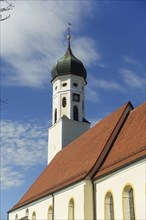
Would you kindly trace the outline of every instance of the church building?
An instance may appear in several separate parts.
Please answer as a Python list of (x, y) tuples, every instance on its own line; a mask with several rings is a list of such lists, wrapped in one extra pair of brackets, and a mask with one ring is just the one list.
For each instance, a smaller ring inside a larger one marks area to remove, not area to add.
[(90, 128), (90, 124), (85, 116), (85, 87), (87, 84), (87, 72), (82, 62), (74, 56), (71, 49), (70, 42), (70, 33), (68, 33), (68, 46), (65, 55), (59, 60), (52, 70), (51, 74), (52, 78), (51, 80), (53, 89), (52, 104), (52, 125), (49, 129), (48, 138), (48, 164), (44, 170), (20, 200), (8, 212), (8, 220), (146, 220), (146, 153), (146, 102), (135, 108), (134, 108), (130, 101), (124, 104), (112, 113), (97, 123), (94, 127)]

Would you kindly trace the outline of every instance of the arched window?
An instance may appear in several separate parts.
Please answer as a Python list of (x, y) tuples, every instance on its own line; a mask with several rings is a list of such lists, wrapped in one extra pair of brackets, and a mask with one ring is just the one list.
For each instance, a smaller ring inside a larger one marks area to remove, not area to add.
[(34, 211), (32, 215), (32, 220), (36, 220), (36, 213)]
[(105, 197), (105, 219), (108, 220), (114, 220), (114, 210), (113, 197), (111, 193), (109, 192), (108, 192)]
[(29, 211), (30, 210), (26, 209), (25, 215), (28, 219), (29, 215)]
[(135, 220), (135, 214), (134, 201), (133, 188), (131, 186), (127, 186), (124, 188), (123, 195), (123, 206), (124, 216), (124, 220)]
[(15, 215), (15, 220), (18, 220), (18, 214)]
[(57, 109), (55, 109), (54, 116), (54, 123), (56, 123), (57, 119)]
[(74, 220), (74, 210), (75, 212), (74, 207), (74, 201), (72, 198), (69, 203), (69, 207), (68, 220)]
[(73, 109), (73, 119), (77, 121), (79, 120), (78, 107), (75, 105)]
[(53, 218), (53, 209), (51, 205), (48, 210), (48, 213), (47, 220), (52, 220)]
[(66, 97), (63, 97), (62, 102), (62, 107), (66, 107), (67, 101)]
[(84, 112), (84, 101), (82, 101), (82, 109)]

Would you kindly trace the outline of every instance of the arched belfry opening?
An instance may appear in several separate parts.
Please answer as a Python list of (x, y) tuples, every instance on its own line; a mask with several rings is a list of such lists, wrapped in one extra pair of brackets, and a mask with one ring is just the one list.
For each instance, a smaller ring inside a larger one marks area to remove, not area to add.
[(62, 102), (62, 107), (65, 108), (66, 107), (67, 101), (66, 97), (63, 97)]
[(78, 121), (79, 121), (79, 115), (78, 106), (75, 105), (73, 108), (73, 120)]
[(54, 118), (54, 123), (58, 122), (57, 121), (57, 109), (55, 107)]

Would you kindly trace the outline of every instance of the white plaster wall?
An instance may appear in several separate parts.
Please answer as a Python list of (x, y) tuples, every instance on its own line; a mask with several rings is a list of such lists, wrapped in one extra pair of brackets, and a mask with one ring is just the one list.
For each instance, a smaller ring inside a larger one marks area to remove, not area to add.
[(48, 134), (49, 138), (47, 139), (49, 139), (48, 146), (48, 164), (56, 154), (58, 152), (62, 149), (62, 120), (59, 120), (59, 121), (49, 128)]
[(49, 210), (50, 205), (52, 205), (52, 198), (50, 195), (49, 197), (38, 201), (30, 204), (21, 208), (17, 209), (18, 210), (11, 212), (13, 213), (9, 213), (9, 220), (15, 220), (15, 217), (17, 213), (18, 215), (18, 219), (20, 219), (25, 216), (26, 210), (27, 208), (29, 211), (29, 217), (28, 215), (29, 220), (33, 219), (32, 218), (32, 215), (34, 211), (36, 214), (36, 219), (39, 220), (44, 219), (42, 220), (47, 220), (48, 208)]
[(76, 121), (71, 120), (67, 118), (61, 118), (61, 119), (54, 124), (54, 125), (49, 128), (49, 134), (48, 132), (49, 137), (48, 148), (48, 164), (52, 159), (60, 150), (78, 137), (90, 128), (90, 123), (88, 123)]
[(59, 193), (55, 195), (55, 208), (54, 219), (57, 220), (68, 220), (68, 208), (70, 199), (74, 198), (75, 212), (75, 219), (79, 220), (83, 220), (84, 218), (84, 187), (85, 183), (83, 182), (81, 182), (74, 187), (70, 187), (69, 189)]
[[(72, 198), (74, 199), (75, 209), (75, 219), (79, 220), (83, 220), (84, 218), (84, 189), (85, 183), (83, 180), (82, 182), (75, 184), (75, 185), (68, 188), (59, 192), (54, 195), (54, 218), (56, 220), (68, 220), (68, 207), (70, 199)], [(30, 205), (22, 207), (11, 213), (9, 213), (9, 220), (15, 220), (15, 217), (17, 213), (18, 215), (18, 219), (19, 219), (25, 216), (26, 209), (29, 209), (29, 219), (31, 220), (33, 212), (37, 213), (36, 214), (36, 220), (47, 220), (47, 215), (50, 205), (53, 205), (52, 195), (51, 197), (45, 198), (43, 199), (30, 204)]]
[(115, 219), (121, 220), (123, 219), (122, 198), (122, 193), (125, 186), (130, 184), (133, 188), (134, 192), (135, 206), (135, 212), (136, 220), (145, 220), (146, 218), (146, 191), (145, 193), (146, 185), (146, 180), (145, 176), (146, 170), (146, 161), (144, 160), (138, 162), (112, 174), (104, 178), (97, 181), (96, 186), (96, 203), (97, 215), (97, 219), (105, 219), (104, 216), (104, 200), (105, 196), (108, 191), (112, 192), (113, 196), (114, 206), (114, 211)]

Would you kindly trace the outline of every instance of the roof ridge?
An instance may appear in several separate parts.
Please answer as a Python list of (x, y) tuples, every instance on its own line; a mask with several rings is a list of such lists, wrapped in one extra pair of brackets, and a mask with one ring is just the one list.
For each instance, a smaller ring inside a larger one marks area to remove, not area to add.
[(94, 177), (94, 179), (100, 178), (105, 175), (108, 175), (109, 173), (117, 171), (117, 170), (122, 168), (139, 160), (146, 158), (146, 149), (144, 146), (144, 149), (138, 152), (137, 153), (130, 156), (124, 159), (119, 161), (118, 163), (113, 164), (113, 165), (106, 168), (107, 169), (99, 170), (98, 172)]
[(146, 146), (142, 146), (140, 149), (134, 152), (129, 154), (130, 155), (127, 155), (119, 160), (119, 159), (116, 160), (111, 163), (100, 169), (100, 171), (102, 171), (120, 162), (132, 156), (145, 150), (146, 150)]
[[(115, 140), (117, 135), (121, 129), (130, 112), (133, 108), (133, 106), (131, 102), (129, 101), (125, 104), (125, 107), (123, 111), (122, 111), (121, 115), (109, 137), (105, 145), (104, 146), (104, 147), (96, 161), (90, 170), (87, 175), (88, 176), (91, 178), (93, 178), (98, 169), (99, 169), (105, 158), (109, 152)], [(124, 106), (124, 105), (122, 106), (123, 108)]]

